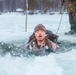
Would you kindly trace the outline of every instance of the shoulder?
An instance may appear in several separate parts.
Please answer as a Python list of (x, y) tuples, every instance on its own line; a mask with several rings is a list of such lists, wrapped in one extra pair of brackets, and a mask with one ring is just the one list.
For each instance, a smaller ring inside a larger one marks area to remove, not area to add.
[(47, 38), (46, 37), (47, 43), (47, 44), (49, 47), (50, 48), (54, 50), (59, 49), (59, 46), (55, 43), (51, 41)]
[(24, 46), (27, 48), (30, 49), (32, 49), (32, 48), (35, 43), (35, 39), (32, 40)]

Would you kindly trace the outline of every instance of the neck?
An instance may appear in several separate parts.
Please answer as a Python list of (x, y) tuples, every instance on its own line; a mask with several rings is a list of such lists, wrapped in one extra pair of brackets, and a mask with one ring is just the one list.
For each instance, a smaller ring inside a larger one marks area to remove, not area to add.
[(37, 40), (37, 44), (39, 45), (43, 45), (41, 44), (45, 43), (45, 39), (43, 40), (39, 40), (41, 41)]

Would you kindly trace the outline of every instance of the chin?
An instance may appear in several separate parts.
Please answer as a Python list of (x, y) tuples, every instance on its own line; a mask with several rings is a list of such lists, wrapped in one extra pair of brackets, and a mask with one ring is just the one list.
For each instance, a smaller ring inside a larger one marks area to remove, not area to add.
[(40, 41), (45, 40), (43, 39), (37, 39)]
[(40, 40), (44, 40), (41, 38), (37, 39)]

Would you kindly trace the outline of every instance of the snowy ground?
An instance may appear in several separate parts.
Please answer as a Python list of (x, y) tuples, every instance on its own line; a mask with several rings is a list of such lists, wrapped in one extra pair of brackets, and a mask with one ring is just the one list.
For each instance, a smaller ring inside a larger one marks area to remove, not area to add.
[[(7, 54), (7, 55), (3, 57), (1, 55), (0, 60), (0, 75), (76, 75), (76, 49), (73, 48), (73, 49), (68, 52), (57, 54), (52, 53), (47, 56), (39, 57), (41, 56), (27, 58), (25, 57), (20, 58), (18, 57), (11, 57), (10, 54)], [(52, 31), (54, 32), (52, 33), (56, 33), (57, 29), (58, 28), (61, 17), (61, 15), (60, 14), (56, 14), (52, 15), (46, 14), (40, 15), (42, 14), (34, 15), (28, 15), (28, 21), (27, 32), (25, 32), (25, 19), (26, 19), (25, 15), (13, 14), (2, 14), (4, 15), (0, 15), (0, 41), (8, 42), (10, 41), (11, 43), (18, 44), (23, 44), (27, 42), (28, 38), (33, 32), (34, 27), (38, 24), (40, 23), (44, 25), (45, 25), (46, 28)], [(67, 14), (63, 14), (63, 16), (60, 28), (58, 32), (59, 38), (59, 40), (67, 40), (72, 42), (76, 42), (76, 35), (64, 35), (64, 33), (69, 31), (70, 29), (69, 21), (68, 20), (68, 16)]]

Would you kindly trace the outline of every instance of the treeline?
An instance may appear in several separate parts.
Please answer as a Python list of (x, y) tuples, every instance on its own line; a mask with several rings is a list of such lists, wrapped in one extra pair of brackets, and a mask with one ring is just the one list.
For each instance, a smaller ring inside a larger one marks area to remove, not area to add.
[(15, 12), (16, 10), (16, 9), (20, 8), (24, 10), (25, 10), (25, 0), (0, 0), (0, 12)]
[[(51, 12), (56, 11), (54, 12), (59, 11), (60, 11), (61, 7), (61, 0), (28, 0), (28, 10), (31, 11), (33, 12), (31, 13), (33, 13), (38, 10), (38, 11), (42, 13)], [(0, 0), (0, 12), (16, 12), (18, 8), (23, 9), (21, 10), (26, 11), (26, 0)], [(65, 7), (65, 9), (66, 9), (66, 8)]]

